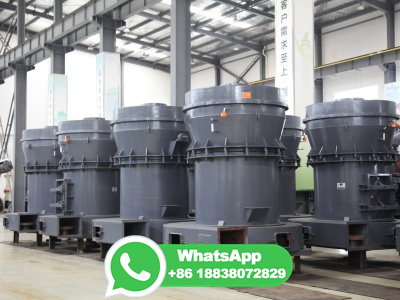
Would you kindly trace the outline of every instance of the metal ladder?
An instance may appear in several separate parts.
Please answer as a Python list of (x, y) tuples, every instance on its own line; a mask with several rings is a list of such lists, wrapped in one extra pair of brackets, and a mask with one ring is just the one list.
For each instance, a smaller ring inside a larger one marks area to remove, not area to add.
[[(0, 159), (5, 159), (5, 158), (9, 159), (8, 150), (8, 146), (9, 138), (11, 134), (12, 126), (14, 118), (14, 109), (15, 95), (13, 95), (11, 103), (9, 112), (6, 126), (6, 130), (4, 132), (3, 124), (0, 115), (0, 126), (1, 146)], [(6, 174), (4, 174), (7, 184), (8, 187), (12, 188), (13, 186), (13, 175), (12, 171), (11, 171)], [(10, 193), (10, 197), (11, 203), (12, 203), (13, 203), (12, 194), (13, 193)], [(9, 208), (9, 212), (12, 207), (12, 204), (11, 204)]]
[(6, 52), (10, 50), (11, 48), (9, 44), (12, 36), (12, 33), (16, 25), (17, 21), (17, 14), (16, 11), (13, 15), (12, 19), (9, 26), (5, 37), (3, 37), (0, 33), (0, 41), (2, 45), (0, 49), (0, 54), (2, 55)]

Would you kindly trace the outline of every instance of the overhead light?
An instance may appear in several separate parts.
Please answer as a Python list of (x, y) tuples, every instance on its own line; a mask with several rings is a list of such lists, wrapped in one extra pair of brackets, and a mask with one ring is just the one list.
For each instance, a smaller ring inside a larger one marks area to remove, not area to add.
[(193, 59), (191, 59), (191, 65), (194, 65), (195, 63)]
[(237, 46), (233, 48), (233, 50), (238, 51), (239, 50), (239, 46), (238, 48)]
[(125, 33), (129, 33), (130, 31), (128, 27), (127, 26), (124, 30)]
[(360, 11), (365, 9), (364, 5), (360, 2), (357, 7), (357, 10)]
[(90, 51), (93, 51), (94, 49), (95, 48), (91, 45), (89, 45), (87, 49)]

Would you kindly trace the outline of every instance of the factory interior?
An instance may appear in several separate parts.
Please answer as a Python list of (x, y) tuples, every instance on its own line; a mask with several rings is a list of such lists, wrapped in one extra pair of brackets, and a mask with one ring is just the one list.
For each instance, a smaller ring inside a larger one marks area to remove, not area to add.
[[(158, 285), (154, 292), (140, 295), (149, 300), (186, 299), (222, 300), (373, 299), (400, 300), (400, 0), (0, 0), (0, 216), (0, 300), (51, 299), (103, 299), (108, 296), (107, 258), (121, 239), (136, 236), (149, 238), (155, 245), (180, 247), (207, 246), (224, 249), (225, 245), (276, 245), (284, 249), (292, 269), (285, 282), (277, 286), (191, 285)], [(132, 279), (138, 276), (132, 269), (133, 264), (152, 264), (138, 259), (125, 264)], [(133, 294), (122, 293), (111, 298), (124, 299)]]

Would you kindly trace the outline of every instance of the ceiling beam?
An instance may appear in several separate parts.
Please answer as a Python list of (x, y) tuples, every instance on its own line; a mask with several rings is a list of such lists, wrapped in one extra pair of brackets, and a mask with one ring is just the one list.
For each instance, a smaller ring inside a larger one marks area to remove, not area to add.
[[(192, 27), (192, 30), (199, 33), (204, 35), (214, 37), (223, 40), (242, 45), (243, 46), (256, 51), (260, 51), (261, 48), (262, 50), (262, 46), (244, 41), (227, 35), (218, 34), (214, 32), (210, 31), (203, 30), (196, 27)], [(170, 24), (170, 20), (166, 18), (162, 17), (158, 15), (154, 15), (147, 13), (142, 13), (139, 15), (143, 16), (156, 20), (165, 24)]]
[(78, 44), (84, 39), (98, 32), (98, 24), (94, 24), (93, 19), (94, 16), (101, 16), (107, 13), (111, 13), (115, 19), (119, 19), (124, 20), (149, 8), (161, 2), (161, 0), (93, 0), (82, 6), (70, 14), (67, 15), (62, 19), (15, 47), (0, 57), (0, 71), (9, 68), (9, 64), (25, 58), (32, 66), (50, 55), (45, 49), (46, 43), (62, 42), (62, 46), (72, 46)]
[(218, 39), (230, 42), (234, 44), (238, 44), (243, 46), (247, 48), (258, 52), (262, 50), (262, 46), (252, 43), (247, 42), (228, 35), (224, 35), (216, 33), (211, 31), (207, 31), (202, 29), (197, 28), (193, 28), (193, 31), (209, 36), (214, 37)]
[(317, 13), (315, 13), (314, 18), (318, 18), (325, 15), (332, 13), (337, 12), (344, 9), (348, 8), (359, 3), (359, 1), (350, 1), (348, 2), (338, 6), (336, 6), (326, 10), (323, 10)]
[(394, 4), (393, 6), (390, 2), (392, 1), (386, 1), (382, 2), (375, 0), (363, 0), (363, 2), (367, 4), (369, 6), (377, 10), (381, 11), (385, 13), (392, 13), (394, 10)]
[(229, 0), (215, 0), (215, 2), (228, 5), (232, 7), (234, 7), (240, 9), (240, 10), (255, 14), (255, 15), (265, 17), (271, 20), (274, 20), (275, 17), (274, 14), (273, 14), (245, 5)]
[[(32, 24), (38, 20), (39, 20), (40, 17), (36, 17), (34, 18), (28, 22), (26, 23), (26, 27)], [(54, 10), (54, 6), (52, 6), (44, 10), (45, 11), (43, 12), (48, 14), (49, 12)], [(63, 0), (62, 3), (64, 3), (69, 0)], [(53, 18), (55, 17), (51, 16), (53, 20), (55, 19)]]
[[(53, 19), (52, 17), (45, 13), (40, 12), (26, 8), (25, 11), (26, 14), (28, 14), (40, 17), (47, 19)], [(1, 2), (0, 3), (0, 9), (3, 9), (12, 11), (16, 11), (17, 8), (18, 7), (14, 5), (9, 3)], [(32, 2), (36, 2), (34, 1), (29, 1)]]
[(359, 11), (358, 11), (355, 13), (342, 17), (330, 21), (322, 22), (324, 23), (315, 24), (315, 26), (322, 28), (330, 26), (346, 21), (371, 13), (375, 12), (375, 9), (371, 8), (372, 7), (368, 7), (363, 10)]
[[(143, 41), (138, 38), (134, 39), (120, 34), (116, 36), (118, 38), (125, 41), (156, 49), (168, 52), (170, 52), (170, 47), (166, 47)], [(214, 59), (208, 58), (198, 55), (192, 54), (191, 56), (196, 59), (212, 65), (216, 65), (216, 61)], [(129, 53), (122, 55), (122, 59), (125, 59), (131, 56), (135, 52), (129, 52)]]
[[(2, 21), (1, 25), (2, 25), (6, 23), (14, 18), (15, 15), (16, 17), (16, 12), (15, 10), (13, 14), (12, 14), (4, 20)], [(35, 2), (37, 0), (32, 0), (28, 2), (27, 1), (26, 6), (27, 6)], [(9, 4), (11, 4), (16, 1), (10, 1)], [(0, 12), (4, 10), (5, 9), (0, 9)]]

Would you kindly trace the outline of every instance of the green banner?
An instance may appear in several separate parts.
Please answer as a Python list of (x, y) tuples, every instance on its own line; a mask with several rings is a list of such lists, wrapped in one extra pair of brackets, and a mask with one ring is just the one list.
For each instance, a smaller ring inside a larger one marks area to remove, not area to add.
[(130, 236), (118, 240), (108, 251), (105, 261), (105, 272), (108, 282), (106, 293), (106, 297), (118, 295), (124, 295), (130, 297), (143, 297), (155, 291), (159, 286), (170, 287), (250, 287), (277, 286), (284, 283), (291, 275), (293, 267), (291, 256), (284, 248), (276, 245), (256, 245), (246, 244), (242, 245), (212, 244), (190, 245), (159, 245), (150, 239), (142, 236)]

